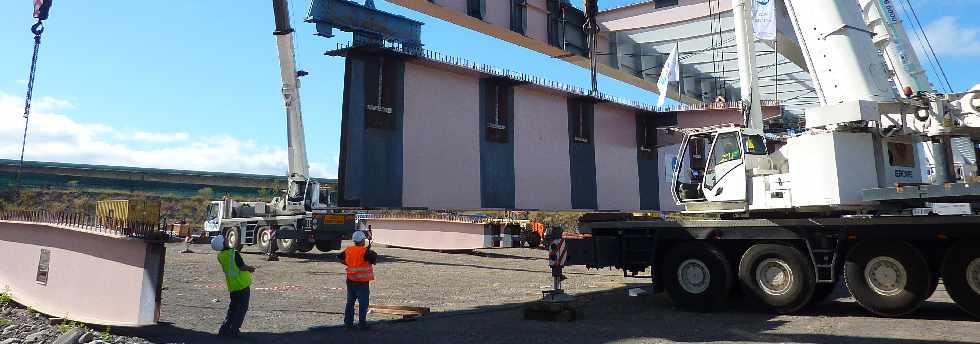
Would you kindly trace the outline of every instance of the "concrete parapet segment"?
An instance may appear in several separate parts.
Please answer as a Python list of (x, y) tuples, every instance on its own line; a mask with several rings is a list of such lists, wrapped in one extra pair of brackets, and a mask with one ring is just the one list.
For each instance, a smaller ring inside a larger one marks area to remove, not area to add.
[(7, 220), (0, 220), (0, 288), (6, 289), (15, 301), (45, 314), (91, 324), (119, 326), (139, 326), (155, 324), (159, 318), (160, 294), (162, 283), (165, 248), (161, 241), (137, 239), (116, 231), (100, 231), (73, 225)]

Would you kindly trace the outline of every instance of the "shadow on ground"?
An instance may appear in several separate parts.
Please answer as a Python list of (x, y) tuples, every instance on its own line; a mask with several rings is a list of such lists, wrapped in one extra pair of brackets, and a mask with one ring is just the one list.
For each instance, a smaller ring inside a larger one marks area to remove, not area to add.
[[(164, 325), (135, 329), (120, 329), (115, 332), (122, 335), (142, 337), (155, 342), (218, 343), (524, 343), (605, 343), (621, 341), (694, 343), (720, 341), (755, 343), (789, 342), (887, 344), (935, 343), (939, 341), (907, 338), (917, 336), (919, 329), (909, 329), (907, 333), (886, 328), (894, 322), (907, 320), (873, 318), (853, 302), (831, 301), (816, 305), (795, 316), (777, 316), (758, 310), (743, 298), (734, 301), (714, 313), (695, 313), (675, 309), (665, 294), (626, 297), (626, 290), (632, 286), (576, 295), (585, 302), (582, 319), (569, 323), (536, 322), (523, 320), (521, 303), (486, 306), (457, 311), (432, 313), (416, 320), (388, 320), (373, 322), (373, 330), (349, 332), (338, 326), (282, 333), (252, 332), (234, 340), (219, 338), (210, 333)], [(917, 313), (904, 319), (935, 320), (957, 327), (978, 325), (977, 321), (963, 313), (954, 304), (945, 302), (926, 302)], [(861, 331), (836, 330), (838, 334), (818, 333), (827, 331), (808, 331), (797, 333), (809, 317), (834, 317)], [(309, 312), (304, 310), (270, 310), (258, 309), (251, 312)], [(787, 331), (779, 332), (784, 326), (796, 326)], [(942, 335), (942, 333), (927, 333), (924, 335)], [(951, 341), (950, 343), (965, 343), (969, 341)]]

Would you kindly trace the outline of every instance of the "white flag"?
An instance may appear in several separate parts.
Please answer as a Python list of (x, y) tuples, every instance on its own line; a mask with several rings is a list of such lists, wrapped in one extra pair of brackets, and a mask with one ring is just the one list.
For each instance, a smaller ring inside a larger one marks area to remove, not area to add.
[(659, 95), (659, 99), (657, 105), (658, 107), (662, 107), (665, 101), (665, 99), (669, 82), (674, 82), (679, 81), (679, 70), (678, 51), (676, 46), (675, 46), (663, 66), (660, 77), (657, 84), (657, 88)]
[(752, 16), (754, 36), (759, 39), (766, 40), (776, 40), (776, 27), (774, 5), (774, 0), (750, 0), (752, 3)]

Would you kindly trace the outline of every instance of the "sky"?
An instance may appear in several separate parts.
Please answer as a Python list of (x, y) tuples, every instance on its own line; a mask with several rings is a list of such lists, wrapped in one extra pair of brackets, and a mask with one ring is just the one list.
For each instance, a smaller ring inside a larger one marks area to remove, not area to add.
[[(84, 1), (55, 1), (42, 39), (25, 160), (285, 175), (287, 168), (285, 122), (270, 0)], [(322, 54), (351, 39), (345, 32), (331, 39), (313, 36), (313, 25), (302, 22), (311, 0), (292, 0), (291, 16), (296, 31), (296, 56), (300, 67), (311, 74), (302, 79), (301, 98), (312, 176), (336, 178), (343, 81), (343, 59)], [(422, 38), (427, 49), (588, 89), (589, 79), (587, 70), (385, 2), (376, 0), (377, 8), (424, 22)], [(30, 27), (33, 0), (1, 0), (0, 5), (0, 133), (0, 159), (19, 159), (24, 125), (23, 108), (33, 43)], [(963, 91), (980, 82), (980, 16), (975, 16), (980, 0), (910, 0), (918, 15), (955, 91)], [(651, 104), (656, 103), (656, 95), (602, 76), (599, 89), (606, 93)], [(631, 0), (600, 0), (601, 9), (636, 2)], [(934, 85), (940, 82), (925, 58), (921, 58)]]

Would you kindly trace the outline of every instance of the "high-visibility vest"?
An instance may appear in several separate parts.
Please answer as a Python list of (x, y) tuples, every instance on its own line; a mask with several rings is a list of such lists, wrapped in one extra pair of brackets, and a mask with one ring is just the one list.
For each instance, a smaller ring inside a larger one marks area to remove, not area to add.
[(226, 282), (229, 292), (234, 292), (248, 288), (250, 285), (252, 280), (250, 271), (241, 271), (235, 260), (235, 250), (231, 249), (225, 249), (218, 253), (218, 260), (224, 272)]
[(363, 246), (352, 246), (345, 249), (344, 253), (345, 263), (347, 267), (346, 270), (348, 280), (358, 282), (371, 282), (374, 278), (372, 265), (364, 259), (367, 252), (367, 248)]

